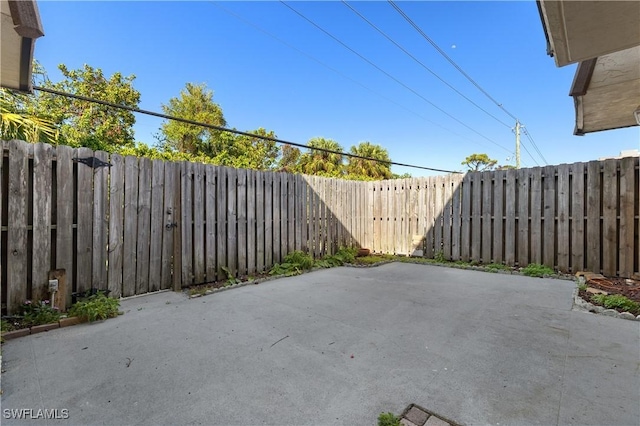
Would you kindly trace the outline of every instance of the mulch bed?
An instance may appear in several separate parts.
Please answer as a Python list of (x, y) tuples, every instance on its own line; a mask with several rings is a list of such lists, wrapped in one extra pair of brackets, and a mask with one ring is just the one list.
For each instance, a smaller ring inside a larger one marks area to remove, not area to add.
[[(640, 303), (640, 280), (614, 277), (605, 277), (601, 278), (594, 278), (586, 281), (587, 287), (603, 291), (610, 295), (617, 294), (625, 296), (631, 300)], [(580, 290), (579, 295), (582, 299), (595, 305), (599, 305), (592, 300), (594, 294), (585, 290)], [(631, 312), (634, 314), (639, 316), (640, 312)]]

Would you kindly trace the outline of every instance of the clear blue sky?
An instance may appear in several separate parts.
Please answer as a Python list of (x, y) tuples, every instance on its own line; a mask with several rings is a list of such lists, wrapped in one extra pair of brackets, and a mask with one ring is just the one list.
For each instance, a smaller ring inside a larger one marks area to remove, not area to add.
[[(420, 95), (414, 94), (349, 51), (279, 2), (73, 2), (39, 1), (40, 12), (46, 36), (37, 41), (35, 55), (55, 82), (61, 78), (56, 66), (62, 62), (70, 68), (80, 68), (84, 63), (100, 68), (109, 75), (115, 72), (137, 76), (134, 85), (141, 93), (141, 108), (161, 112), (161, 105), (178, 94), (187, 82), (204, 83), (214, 91), (214, 99), (222, 108), (229, 126), (245, 131), (261, 127), (275, 131), (279, 138), (301, 143), (318, 136), (337, 140), (345, 149), (364, 140), (383, 145), (394, 161), (451, 170), (462, 170), (461, 161), (472, 152), (483, 152), (503, 164), (514, 154), (515, 138), (512, 130), (485, 114), (428, 72), (340, 2), (291, 2), (291, 6)], [(552, 58), (547, 56), (545, 38), (535, 2), (397, 2), (414, 22), (487, 92), (522, 121), (549, 164), (587, 161), (640, 147), (639, 127), (592, 134), (583, 137), (573, 136), (574, 118), (573, 99), (568, 96), (576, 65), (557, 68)], [(498, 119), (513, 127), (514, 121), (471, 84), (386, 2), (350, 2), (358, 11), (448, 83)], [(136, 139), (153, 145), (162, 120), (137, 114)], [(522, 150), (524, 166), (545, 165), (523, 134), (523, 143), (533, 156)], [(394, 167), (396, 173), (410, 172), (415, 176), (430, 174), (419, 170)], [(473, 130), (446, 115), (422, 98), (437, 106)], [(278, 38), (267, 35), (256, 26)]]

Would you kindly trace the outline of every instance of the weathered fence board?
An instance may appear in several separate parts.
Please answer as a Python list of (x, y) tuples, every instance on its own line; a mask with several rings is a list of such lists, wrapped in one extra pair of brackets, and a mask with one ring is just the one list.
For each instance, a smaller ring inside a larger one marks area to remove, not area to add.
[(508, 265), (514, 265), (516, 261), (516, 236), (517, 232), (516, 223), (516, 215), (517, 175), (517, 170), (511, 169), (506, 171), (505, 201), (506, 205), (505, 224), (505, 263)]
[(237, 169), (227, 169), (227, 242), (227, 267), (232, 275), (237, 274)]
[[(92, 287), (92, 278), (93, 218), (93, 183), (94, 169), (89, 165), (78, 161), (76, 164), (77, 168), (77, 214), (76, 219), (77, 223), (76, 234), (76, 290), (80, 292), (88, 290)], [(94, 153), (89, 148), (77, 148), (77, 159), (90, 159)]]
[(594, 247), (598, 246), (597, 250), (593, 249), (587, 251), (587, 270), (597, 272), (601, 271), (601, 264), (600, 247), (598, 244), (601, 240), (601, 177), (600, 162), (592, 161), (587, 164), (587, 184), (586, 188), (587, 198), (587, 227), (586, 234), (587, 246)]
[(217, 249), (217, 273), (218, 279), (223, 279), (227, 277), (222, 267), (227, 267), (227, 243), (228, 239), (227, 232), (227, 172), (229, 169), (220, 166), (217, 170), (217, 185), (216, 189), (217, 201)]
[(483, 172), (482, 177), (483, 177), (482, 184), (482, 236), (481, 238), (482, 242), (481, 246), (482, 260), (486, 265), (492, 262), (492, 203), (491, 201), (494, 195), (493, 190), (492, 173), (487, 172)]
[(608, 275), (615, 275), (617, 271), (617, 267), (616, 262), (618, 255), (616, 220), (617, 220), (617, 195), (618, 190), (617, 173), (617, 162), (614, 160), (605, 160), (604, 164), (603, 179), (602, 184), (603, 188), (602, 213), (602, 266), (603, 274)]
[(174, 237), (178, 224), (181, 219), (177, 213), (177, 205), (180, 199), (179, 195), (175, 193), (179, 187), (178, 177), (180, 164), (168, 162), (164, 164), (164, 206), (163, 227), (161, 271), (161, 289), (169, 289), (173, 287), (173, 282), (174, 274), (179, 275), (174, 268)]
[(584, 239), (585, 205), (584, 181), (585, 179), (583, 163), (576, 163), (571, 166), (572, 179), (571, 206), (572, 211), (571, 216), (571, 263), (573, 272), (581, 271), (585, 268), (584, 261), (585, 243)]
[(265, 200), (264, 187), (265, 183), (264, 178), (264, 173), (260, 171), (256, 174), (257, 180), (257, 189), (258, 187), (256, 206), (257, 228), (257, 249), (256, 253), (257, 265), (257, 270), (261, 273), (265, 267), (265, 249), (269, 248), (270, 241), (265, 241), (265, 205), (264, 207)]
[(253, 170), (247, 170), (247, 253), (247, 273), (251, 275), (255, 274), (257, 267), (257, 238), (256, 231), (257, 227), (256, 220), (256, 179), (260, 172)]
[[(112, 165), (110, 169), (109, 204), (108, 274), (108, 287), (111, 296), (118, 297), (122, 296), (123, 274), (123, 255), (124, 209), (124, 190), (125, 166), (123, 157), (114, 153), (110, 159)], [(60, 151), (58, 151), (58, 163), (60, 160)]]
[(151, 161), (147, 158), (140, 158), (139, 161), (138, 204), (137, 213), (138, 219), (137, 230), (138, 234), (136, 252), (136, 294), (141, 294), (149, 291), (149, 268), (151, 224)]
[(48, 285), (48, 272), (51, 268), (51, 233), (52, 173), (52, 152), (51, 145), (39, 144), (34, 146), (33, 179), (33, 229), (32, 233), (33, 251), (32, 271), (31, 275), (32, 283), (32, 297), (36, 300), (47, 299), (49, 294)]
[(503, 262), (504, 256), (504, 236), (503, 232), (504, 228), (504, 171), (496, 171), (494, 174), (494, 188), (493, 211), (493, 262), (500, 264)]
[(569, 251), (570, 247), (569, 232), (570, 219), (569, 214), (570, 190), (569, 186), (570, 174), (570, 166), (566, 163), (557, 167), (557, 236), (556, 243), (557, 251), (556, 255), (557, 259), (556, 263), (559, 271), (565, 272), (569, 272)]
[[(65, 270), (67, 283), (66, 290), (66, 296), (67, 308), (71, 304), (73, 288), (76, 286), (73, 280), (74, 258), (73, 231), (74, 217), (74, 180), (73, 167), (74, 149), (67, 146), (58, 146), (56, 149), (56, 169), (55, 190), (57, 195), (56, 204), (56, 228), (55, 232), (56, 236), (55, 251), (55, 268)], [(120, 171), (123, 175), (123, 170), (121, 164)], [(121, 274), (122, 263), (119, 264)], [(120, 296), (118, 291), (114, 296)]]
[(247, 275), (247, 170), (237, 169), (237, 215), (238, 219), (237, 230), (237, 245), (238, 275), (243, 276)]
[[(107, 263), (108, 223), (107, 219), (108, 193), (108, 182), (109, 166), (93, 168), (93, 222), (92, 226), (93, 232), (93, 239), (91, 256), (92, 260), (92, 272), (91, 287), (103, 290), (107, 288)], [(98, 151), (92, 155), (100, 161), (108, 163), (109, 159), (107, 153)]]
[(193, 163), (193, 232), (192, 236), (193, 244), (193, 274), (195, 283), (201, 283), (205, 281), (205, 197), (204, 191), (205, 187), (204, 165), (200, 163)]
[(131, 296), (136, 294), (136, 263), (137, 229), (138, 217), (137, 219), (138, 205), (138, 159), (134, 157), (125, 157), (124, 163), (125, 167), (124, 208), (123, 260), (123, 283), (122, 296)]
[(217, 275), (218, 266), (217, 261), (217, 208), (216, 204), (217, 198), (217, 167), (207, 164), (204, 171), (205, 179), (205, 197), (204, 206), (206, 214), (205, 223), (205, 240), (206, 262), (205, 273), (207, 282), (215, 281), (219, 279)]
[(518, 178), (518, 184), (517, 186), (518, 196), (517, 200), (518, 204), (517, 223), (518, 221), (517, 248), (517, 257), (519, 266), (526, 266), (529, 262), (529, 179), (529, 169), (520, 169), (517, 174)]
[(151, 196), (150, 249), (149, 272), (149, 283), (148, 285), (149, 291), (159, 291), (161, 287), (162, 256), (162, 239), (164, 232), (164, 162), (160, 160), (153, 160), (152, 165)]
[(620, 219), (619, 226), (619, 235), (620, 237), (618, 255), (619, 263), (619, 275), (627, 277), (632, 275), (634, 271), (634, 224), (635, 220), (634, 213), (634, 202), (635, 198), (639, 192), (636, 186), (635, 173), (635, 158), (623, 158), (620, 162), (620, 185), (619, 189), (620, 199), (620, 210), (619, 215)]

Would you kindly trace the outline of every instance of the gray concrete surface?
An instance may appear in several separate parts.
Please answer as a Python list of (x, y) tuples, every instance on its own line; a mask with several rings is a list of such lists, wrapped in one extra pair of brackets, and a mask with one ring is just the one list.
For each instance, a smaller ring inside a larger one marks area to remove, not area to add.
[(638, 425), (640, 421), (640, 323), (571, 310), (574, 282), (396, 263), (368, 269), (336, 268), (244, 287), (192, 300), (181, 294), (164, 293), (126, 300), (121, 305), (127, 314), (108, 321), (65, 328), (13, 340), (3, 345), (2, 424), (24, 423), (6, 418), (9, 409), (68, 409), (69, 420), (29, 422), (35, 424), (174, 424), (373, 425), (381, 411), (400, 413), (411, 402), (463, 424), (595, 424)]

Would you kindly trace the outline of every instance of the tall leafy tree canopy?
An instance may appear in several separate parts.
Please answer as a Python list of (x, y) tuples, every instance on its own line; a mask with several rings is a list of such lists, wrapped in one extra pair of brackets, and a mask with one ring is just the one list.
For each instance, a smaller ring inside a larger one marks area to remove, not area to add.
[[(359, 158), (349, 157), (347, 159), (346, 172), (348, 176), (357, 179), (369, 179), (373, 180), (390, 179), (392, 175), (390, 164), (383, 163)], [(362, 142), (359, 144), (350, 148), (350, 153), (356, 155), (363, 157), (372, 158), (383, 161), (391, 162), (388, 151), (381, 146), (367, 142)]]
[[(167, 104), (163, 104), (162, 108), (165, 114), (176, 117), (222, 127), (227, 125), (223, 115), (221, 107), (213, 101), (213, 91), (207, 89), (206, 84), (199, 84), (187, 83), (178, 97), (171, 98)], [(215, 147), (221, 136), (221, 131), (184, 123), (173, 120), (168, 120), (161, 125), (161, 141), (164, 148), (196, 155), (203, 154), (211, 156), (215, 154)]]
[(340, 154), (336, 154), (312, 149), (314, 148), (320, 148), (339, 152), (343, 152), (343, 148), (335, 140), (318, 137), (309, 140), (307, 144), (309, 151), (301, 155), (299, 162), (299, 171), (306, 174), (323, 176), (328, 177), (342, 177), (344, 173), (343, 156)]
[(496, 166), (497, 160), (490, 159), (487, 154), (481, 153), (475, 153), (465, 158), (466, 159), (460, 164), (467, 166), (470, 171), (483, 171), (492, 170)]

